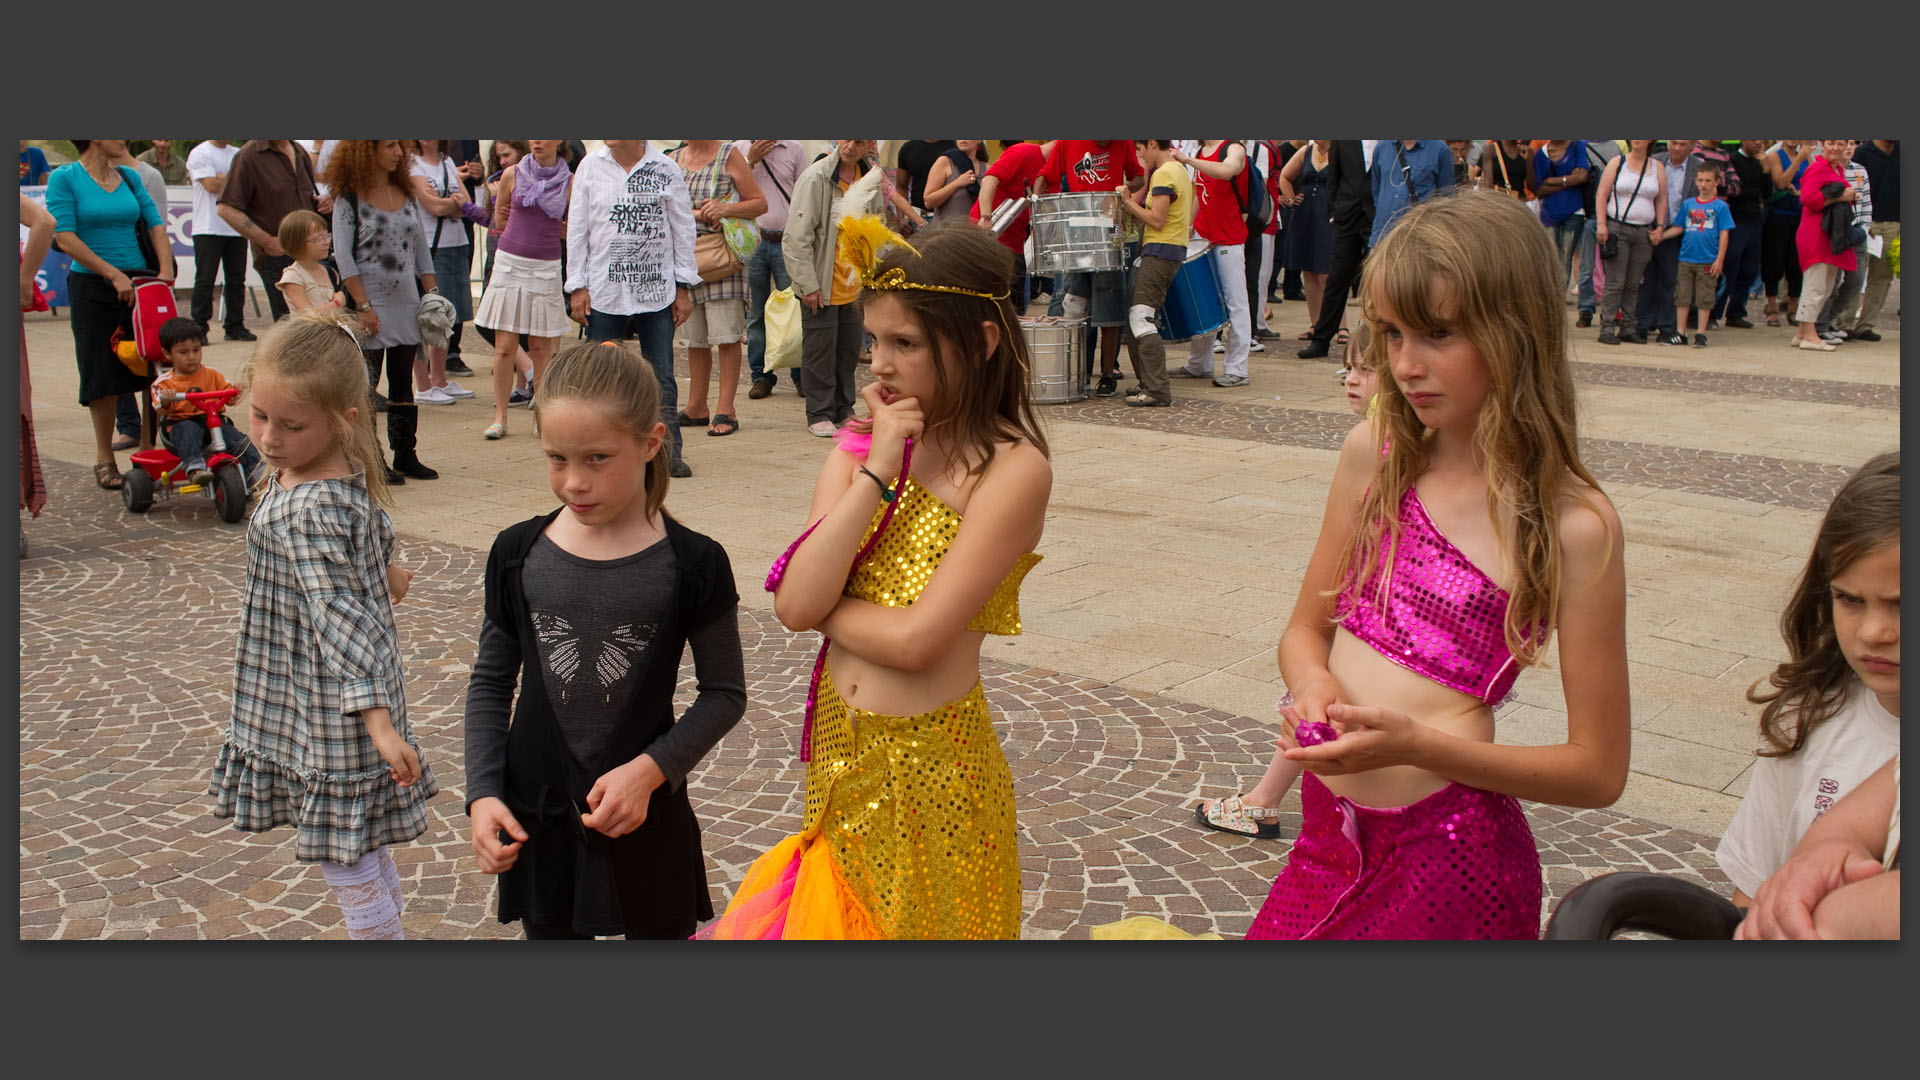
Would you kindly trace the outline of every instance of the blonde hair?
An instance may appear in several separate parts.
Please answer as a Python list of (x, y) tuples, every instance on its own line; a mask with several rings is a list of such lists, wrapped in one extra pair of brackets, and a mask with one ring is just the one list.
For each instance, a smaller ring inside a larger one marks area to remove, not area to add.
[(297, 209), (288, 213), (281, 221), (276, 238), (287, 256), (298, 259), (305, 254), (313, 228), (317, 226), (327, 228), (327, 221), (316, 212), (304, 209)]
[[(654, 425), (661, 422), (661, 388), (649, 362), (620, 342), (579, 342), (558, 352), (541, 377), (534, 409), (537, 423), (545, 406), (564, 399), (600, 405), (618, 423), (626, 427), (643, 447), (651, 435)], [(670, 483), (670, 447), (663, 443), (644, 471), (645, 507), (649, 518), (662, 509)]]
[(1392, 377), (1377, 309), (1384, 300), (1403, 334), (1447, 328), (1466, 337), (1485, 359), (1490, 385), (1471, 439), (1484, 467), (1489, 515), (1497, 523), (1512, 522), (1499, 539), (1515, 570), (1505, 621), (1505, 645), (1521, 665), (1535, 665), (1551, 640), (1562, 590), (1559, 502), (1570, 493), (1591, 504), (1600, 487), (1578, 457), (1574, 384), (1568, 354), (1561, 267), (1545, 230), (1525, 206), (1503, 193), (1465, 192), (1429, 200), (1406, 211), (1369, 256), (1363, 283), (1363, 315), (1372, 333), (1365, 355), (1381, 373), (1375, 433), (1387, 442), (1359, 511), (1353, 541), (1342, 557), (1334, 579), (1344, 586), (1387, 588), (1378, 568), (1383, 536), (1390, 565), (1400, 535), (1398, 508), (1406, 491), (1429, 464), (1428, 432)]
[[(323, 411), (338, 445), (352, 467), (361, 472), (373, 503), (390, 510), (395, 506), (386, 482), (385, 465), (374, 430), (365, 357), (357, 343), (364, 331), (352, 316), (321, 307), (291, 313), (266, 332), (243, 370), (242, 379), (251, 387), (263, 374), (284, 382), (295, 396)], [(346, 414), (349, 409), (359, 409), (359, 416), (351, 421)]]

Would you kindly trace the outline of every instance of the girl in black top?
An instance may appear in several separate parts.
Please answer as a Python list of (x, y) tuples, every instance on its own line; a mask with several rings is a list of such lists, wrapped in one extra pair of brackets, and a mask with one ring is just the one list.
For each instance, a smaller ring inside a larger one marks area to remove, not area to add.
[[(744, 714), (745, 693), (733, 574), (721, 545), (680, 525), (662, 510), (669, 479), (657, 383), (648, 363), (612, 342), (575, 345), (556, 358), (543, 377), (536, 406), (539, 436), (559, 509), (504, 530), (494, 544), (486, 570), (485, 614), (465, 711), (465, 750), (473, 850), (483, 872), (500, 875), (499, 920), (522, 922), (528, 938), (686, 938), (712, 913), (696, 820), (685, 789), (690, 770)], [(695, 701), (677, 720), (673, 706), (680, 656), (690, 642), (699, 686)], [(516, 676), (523, 676), (519, 698), (507, 722)]]

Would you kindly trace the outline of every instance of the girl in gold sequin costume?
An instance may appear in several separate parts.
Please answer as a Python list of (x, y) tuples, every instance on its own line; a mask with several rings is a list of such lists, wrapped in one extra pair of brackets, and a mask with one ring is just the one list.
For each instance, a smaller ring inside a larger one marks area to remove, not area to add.
[(967, 225), (938, 226), (909, 245), (869, 217), (840, 223), (841, 251), (864, 270), (863, 319), (873, 338), (872, 383), (861, 393), (870, 415), (845, 429), (815, 482), (808, 529), (768, 575), (778, 618), (792, 630), (818, 630), (826, 637), (800, 736), (807, 774), (803, 827), (755, 861), (722, 917), (698, 936), (716, 938), (1017, 938), (1022, 906), (1013, 788), (978, 675), (985, 634), (1019, 634), (1018, 584), (1035, 563), (1052, 479), (1047, 447), (1029, 398), (1027, 352), (1009, 296), (1014, 260), (987, 232)]

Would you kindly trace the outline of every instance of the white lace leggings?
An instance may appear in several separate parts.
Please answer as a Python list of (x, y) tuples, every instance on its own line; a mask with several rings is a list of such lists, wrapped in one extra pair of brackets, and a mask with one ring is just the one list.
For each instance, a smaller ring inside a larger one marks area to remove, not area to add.
[(405, 937), (400, 917), (404, 909), (397, 869), (388, 848), (383, 845), (348, 866), (327, 861), (321, 864), (323, 877), (330, 887), (343, 914), (350, 938), (398, 940)]

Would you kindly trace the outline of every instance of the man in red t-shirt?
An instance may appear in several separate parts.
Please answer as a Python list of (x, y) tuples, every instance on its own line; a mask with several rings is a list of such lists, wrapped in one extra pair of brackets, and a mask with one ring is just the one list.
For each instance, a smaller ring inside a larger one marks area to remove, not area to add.
[[(989, 227), (993, 210), (1000, 202), (1020, 198), (1030, 194), (1044, 194), (1048, 186), (1043, 176), (1047, 153), (1041, 144), (1019, 143), (1009, 146), (988, 168), (981, 180), (980, 192), (969, 216), (983, 227)], [(1030, 209), (1023, 208), (1009, 227), (1000, 234), (999, 241), (1015, 254), (1016, 266), (1013, 293), (1017, 311), (1024, 313), (1028, 302), (1028, 282), (1024, 251), (1029, 232)]]
[[(1140, 245), (1136, 239), (1126, 246), (1122, 270), (1063, 274), (1054, 291), (1061, 313), (1070, 318), (1088, 317), (1090, 326), (1098, 330), (1101, 374), (1094, 392), (1098, 397), (1117, 394), (1118, 371), (1117, 360), (1132, 289), (1129, 269)], [(1047, 158), (1043, 175), (1051, 188), (1075, 192), (1111, 192), (1123, 184), (1136, 191), (1145, 183), (1145, 173), (1131, 140), (1057, 140)]]
[(1246, 151), (1238, 140), (1203, 140), (1197, 156), (1177, 151), (1173, 158), (1195, 172), (1195, 234), (1208, 241), (1229, 316), (1225, 330), (1225, 354), (1221, 376), (1213, 377), (1212, 334), (1192, 338), (1188, 363), (1169, 372), (1174, 377), (1213, 378), (1214, 385), (1224, 387), (1246, 386), (1251, 326), (1249, 300), (1245, 286), (1248, 231), (1243, 211), (1248, 180)]

